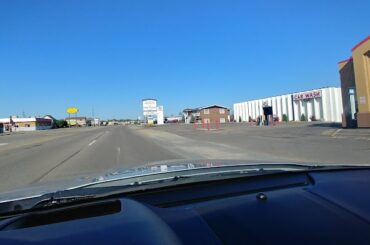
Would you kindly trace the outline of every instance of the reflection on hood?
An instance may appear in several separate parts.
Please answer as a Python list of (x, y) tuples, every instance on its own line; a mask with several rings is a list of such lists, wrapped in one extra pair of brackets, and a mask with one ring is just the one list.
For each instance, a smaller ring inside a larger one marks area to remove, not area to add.
[(2, 202), (30, 197), (34, 197), (53, 192), (77, 188), (84, 185), (102, 182), (117, 179), (122, 179), (166, 172), (174, 172), (183, 170), (187, 170), (205, 168), (203, 169), (209, 168), (245, 164), (251, 164), (268, 163), (266, 162), (247, 161), (225, 160), (178, 160), (174, 161), (166, 161), (150, 163), (136, 168), (126, 169), (121, 168), (112, 170), (102, 173), (79, 176), (69, 177), (65, 179), (41, 182), (19, 189), (6, 192), (0, 193), (0, 202)]

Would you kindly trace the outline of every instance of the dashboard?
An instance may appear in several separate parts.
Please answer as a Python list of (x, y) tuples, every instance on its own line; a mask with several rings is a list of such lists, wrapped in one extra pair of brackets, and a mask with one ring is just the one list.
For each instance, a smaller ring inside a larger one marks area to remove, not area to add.
[(354, 169), (350, 170), (322, 171), (276, 174), (184, 185), (147, 191), (133, 192), (61, 207), (9, 216), (0, 219), (0, 244), (19, 244), (28, 243), (61, 244), (69, 243), (78, 244), (96, 243), (109, 244), (283, 244), (370, 244), (370, 169)]

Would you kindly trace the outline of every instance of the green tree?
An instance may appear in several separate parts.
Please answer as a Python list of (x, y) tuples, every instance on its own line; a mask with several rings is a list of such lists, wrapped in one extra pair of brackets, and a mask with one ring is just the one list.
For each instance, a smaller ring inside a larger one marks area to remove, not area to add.
[(300, 121), (307, 121), (307, 119), (305, 115), (303, 113), (300, 118)]
[(63, 120), (57, 120), (55, 123), (56, 127), (59, 128), (63, 128), (68, 126), (68, 125), (67, 121)]
[(239, 122), (242, 122), (242, 119), (240, 115), (239, 118)]

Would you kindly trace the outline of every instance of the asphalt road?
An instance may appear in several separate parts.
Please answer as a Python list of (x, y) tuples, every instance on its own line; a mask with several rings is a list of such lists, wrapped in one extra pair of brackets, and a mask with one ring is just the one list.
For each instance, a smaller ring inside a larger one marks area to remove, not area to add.
[(182, 158), (174, 153), (166, 150), (166, 148), (154, 143), (149, 139), (136, 134), (134, 130), (124, 126), (109, 127), (68, 129), (49, 130), (44, 131), (21, 133), (0, 136), (0, 192), (14, 189), (26, 186), (30, 184), (69, 177), (102, 172), (106, 172), (110, 169), (123, 168), (128, 168), (157, 161), (176, 159)]
[(224, 124), (218, 129), (206, 130), (199, 125), (195, 129), (193, 125), (166, 125), (155, 127), (121, 126), (107, 127), (64, 129), (39, 131), (0, 136), (0, 192), (7, 191), (34, 184), (42, 184), (50, 181), (86, 175), (102, 174), (118, 168), (129, 168), (159, 161), (182, 159), (212, 159), (245, 160), (249, 162), (263, 162), (333, 164), (369, 164), (370, 148), (370, 129), (345, 130), (336, 125), (317, 123), (301, 123), (283, 124), (272, 127), (265, 127), (251, 126), (242, 124)]

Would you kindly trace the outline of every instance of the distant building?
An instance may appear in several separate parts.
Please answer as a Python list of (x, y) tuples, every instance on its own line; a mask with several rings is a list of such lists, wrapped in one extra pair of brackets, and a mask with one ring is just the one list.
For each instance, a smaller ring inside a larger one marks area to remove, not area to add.
[(113, 126), (118, 125), (121, 123), (117, 120), (109, 120), (108, 122), (108, 126)]
[(208, 106), (191, 109), (184, 109), (183, 112), (185, 123), (194, 123), (192, 122), (198, 123), (202, 122), (203, 123), (226, 123), (230, 121), (230, 110), (226, 107), (219, 105), (212, 105)]
[(0, 133), (3, 133), (4, 131), (4, 124), (2, 123), (0, 123)]
[(165, 120), (166, 123), (177, 123), (181, 121), (182, 120), (182, 116), (173, 116), (169, 117), (166, 117)]
[(66, 123), (70, 126), (84, 127), (87, 126), (87, 118), (85, 117), (69, 117), (64, 120), (68, 122)]
[(183, 115), (185, 123), (189, 124), (190, 123), (199, 122), (201, 121), (200, 116), (200, 108), (196, 108), (192, 109), (188, 108), (183, 110)]
[(338, 62), (341, 83), (343, 107), (342, 124), (343, 127), (349, 127), (370, 128), (370, 36), (369, 36), (352, 48), (352, 56), (348, 59)]
[(26, 118), (20, 118), (16, 117), (12, 116), (14, 117), (4, 118), (0, 119), (0, 123), (4, 124), (3, 125), (3, 131), (9, 132), (26, 131), (43, 130), (52, 128), (52, 121), (51, 119), (43, 118), (32, 117)]
[(100, 126), (100, 119), (98, 118), (94, 118), (92, 122), (92, 126)]
[(44, 118), (46, 119), (50, 119), (52, 123), (52, 126), (53, 128), (56, 127), (56, 123), (57, 119), (50, 115), (45, 115)]

